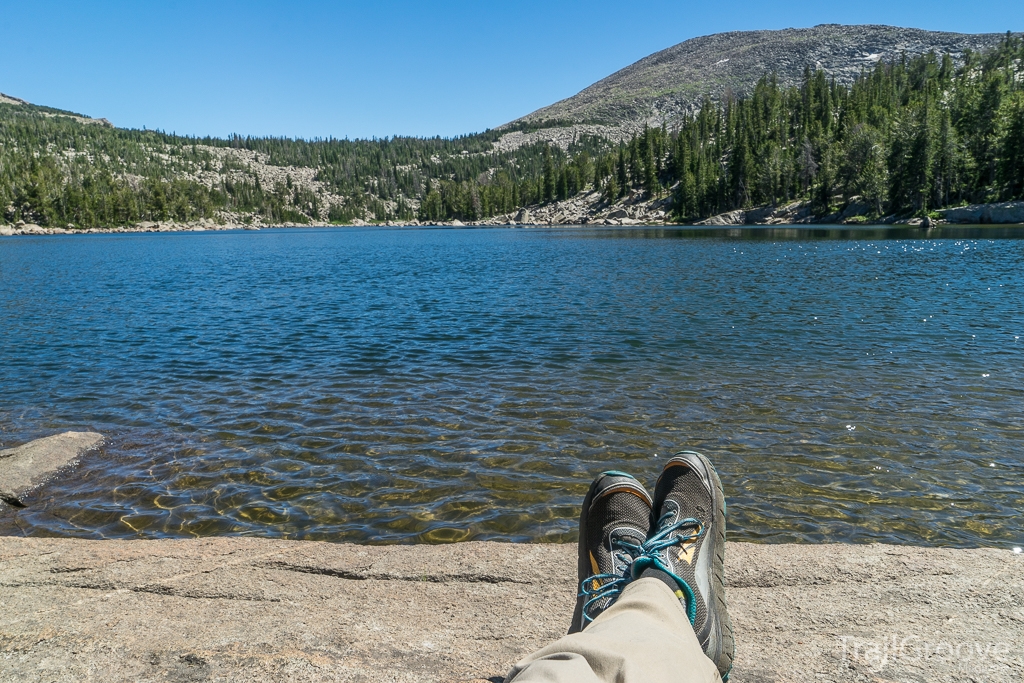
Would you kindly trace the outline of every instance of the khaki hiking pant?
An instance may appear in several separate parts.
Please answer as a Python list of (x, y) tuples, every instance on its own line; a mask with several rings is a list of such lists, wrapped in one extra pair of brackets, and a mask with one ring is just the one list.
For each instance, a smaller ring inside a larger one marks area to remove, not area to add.
[(703, 652), (682, 605), (665, 583), (655, 578), (641, 578), (629, 584), (615, 603), (601, 614), (582, 632), (568, 635), (532, 654), (515, 665), (506, 679), (506, 683), (709, 683), (720, 683), (721, 679), (716, 666)]

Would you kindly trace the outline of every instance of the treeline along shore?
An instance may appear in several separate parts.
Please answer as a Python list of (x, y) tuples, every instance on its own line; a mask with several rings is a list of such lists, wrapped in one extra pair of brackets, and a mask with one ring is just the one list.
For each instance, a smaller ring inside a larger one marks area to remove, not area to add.
[(0, 106), (0, 233), (115, 229), (199, 229), (266, 225), (523, 223), (560, 224), (859, 222), (1020, 222), (1024, 214), (1013, 202), (1024, 200), (1024, 40), (1009, 34), (996, 48), (954, 56), (933, 53), (879, 62), (846, 86), (808, 67), (799, 86), (782, 87), (772, 74), (764, 75), (748, 96), (706, 99), (698, 111), (668, 125), (646, 126), (627, 139), (614, 140), (595, 134), (577, 134), (567, 146), (540, 141), (513, 149), (494, 144), (512, 128), (452, 139), (296, 140), (281, 138), (191, 138), (161, 132), (117, 129), (106, 122), (1, 97)]

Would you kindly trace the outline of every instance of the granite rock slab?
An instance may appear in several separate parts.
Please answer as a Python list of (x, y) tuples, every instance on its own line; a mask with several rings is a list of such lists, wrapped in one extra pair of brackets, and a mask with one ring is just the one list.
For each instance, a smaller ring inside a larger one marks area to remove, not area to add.
[[(426, 546), (371, 546), (246, 538), (144, 541), (101, 541), (68, 539), (0, 537), (0, 681), (60, 683), (66, 681), (354, 681), (500, 681), (513, 662), (566, 632), (575, 597), (575, 546), (481, 542)], [(728, 598), (738, 645), (733, 683), (798, 682), (976, 681), (1017, 683), (1024, 679), (1024, 556), (1004, 549), (942, 549), (879, 545), (769, 545), (730, 543), (727, 547)]]
[(66, 432), (30, 442), (16, 448), (0, 450), (0, 514), (6, 508), (22, 506), (21, 496), (44, 483), (64, 468), (72, 465), (85, 453), (99, 446), (103, 440), (103, 435), (91, 432)]

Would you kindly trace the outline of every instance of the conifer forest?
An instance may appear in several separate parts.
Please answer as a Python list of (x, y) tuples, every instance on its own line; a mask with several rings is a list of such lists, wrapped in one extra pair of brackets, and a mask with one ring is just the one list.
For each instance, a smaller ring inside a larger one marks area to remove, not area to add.
[[(698, 113), (660, 125), (651, 125), (626, 141), (581, 135), (566, 149), (543, 141), (500, 152), (495, 143), (510, 127), (452, 139), (399, 137), (369, 140), (187, 137), (157, 131), (118, 129), (45, 107), (0, 102), (0, 222), (26, 221), (48, 226), (84, 228), (121, 226), (146, 221), (221, 220), (226, 211), (242, 217), (260, 216), (265, 222), (438, 221), (475, 221), (595, 191), (611, 204), (628, 195), (667, 199), (674, 222), (691, 222), (730, 210), (808, 200), (815, 215), (826, 216), (856, 197), (870, 205), (872, 217), (925, 215), (942, 207), (1024, 198), (1024, 41), (1009, 35), (996, 50), (968, 54), (960, 61), (938, 54), (878, 63), (849, 85), (837, 84), (823, 72), (807, 69), (799, 87), (782, 88), (772, 74), (765, 74), (748, 95), (705, 101)], [(282, 170), (276, 176), (253, 172), (254, 163)]]

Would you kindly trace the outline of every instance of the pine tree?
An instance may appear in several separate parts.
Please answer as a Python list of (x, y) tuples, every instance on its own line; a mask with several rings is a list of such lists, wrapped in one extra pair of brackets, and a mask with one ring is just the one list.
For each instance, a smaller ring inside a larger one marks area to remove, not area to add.
[(629, 180), (630, 185), (634, 187), (641, 186), (643, 179), (643, 172), (640, 161), (640, 142), (643, 138), (634, 137), (628, 146), (629, 154), (628, 166), (630, 175)]
[(604, 198), (607, 203), (610, 204), (614, 203), (620, 196), (620, 190), (615, 176), (611, 175), (609, 178), (604, 191)]
[(1024, 90), (1016, 92), (1004, 105), (1001, 114), (1001, 133), (1002, 142), (999, 155), (998, 176), (1001, 196), (1005, 199), (1024, 199)]
[(628, 177), (626, 165), (625, 152), (621, 146), (619, 150), (617, 166), (617, 181), (618, 183), (620, 196), (622, 196), (626, 193), (628, 186)]
[[(649, 139), (647, 143), (643, 147), (643, 184), (646, 195), (649, 199), (656, 197), (661, 187), (658, 179), (655, 158), (654, 146)], [(649, 137), (649, 131), (645, 130), (645, 134)]]
[(553, 201), (555, 197), (556, 187), (555, 171), (550, 151), (545, 150), (544, 160), (542, 201), (547, 202)]

